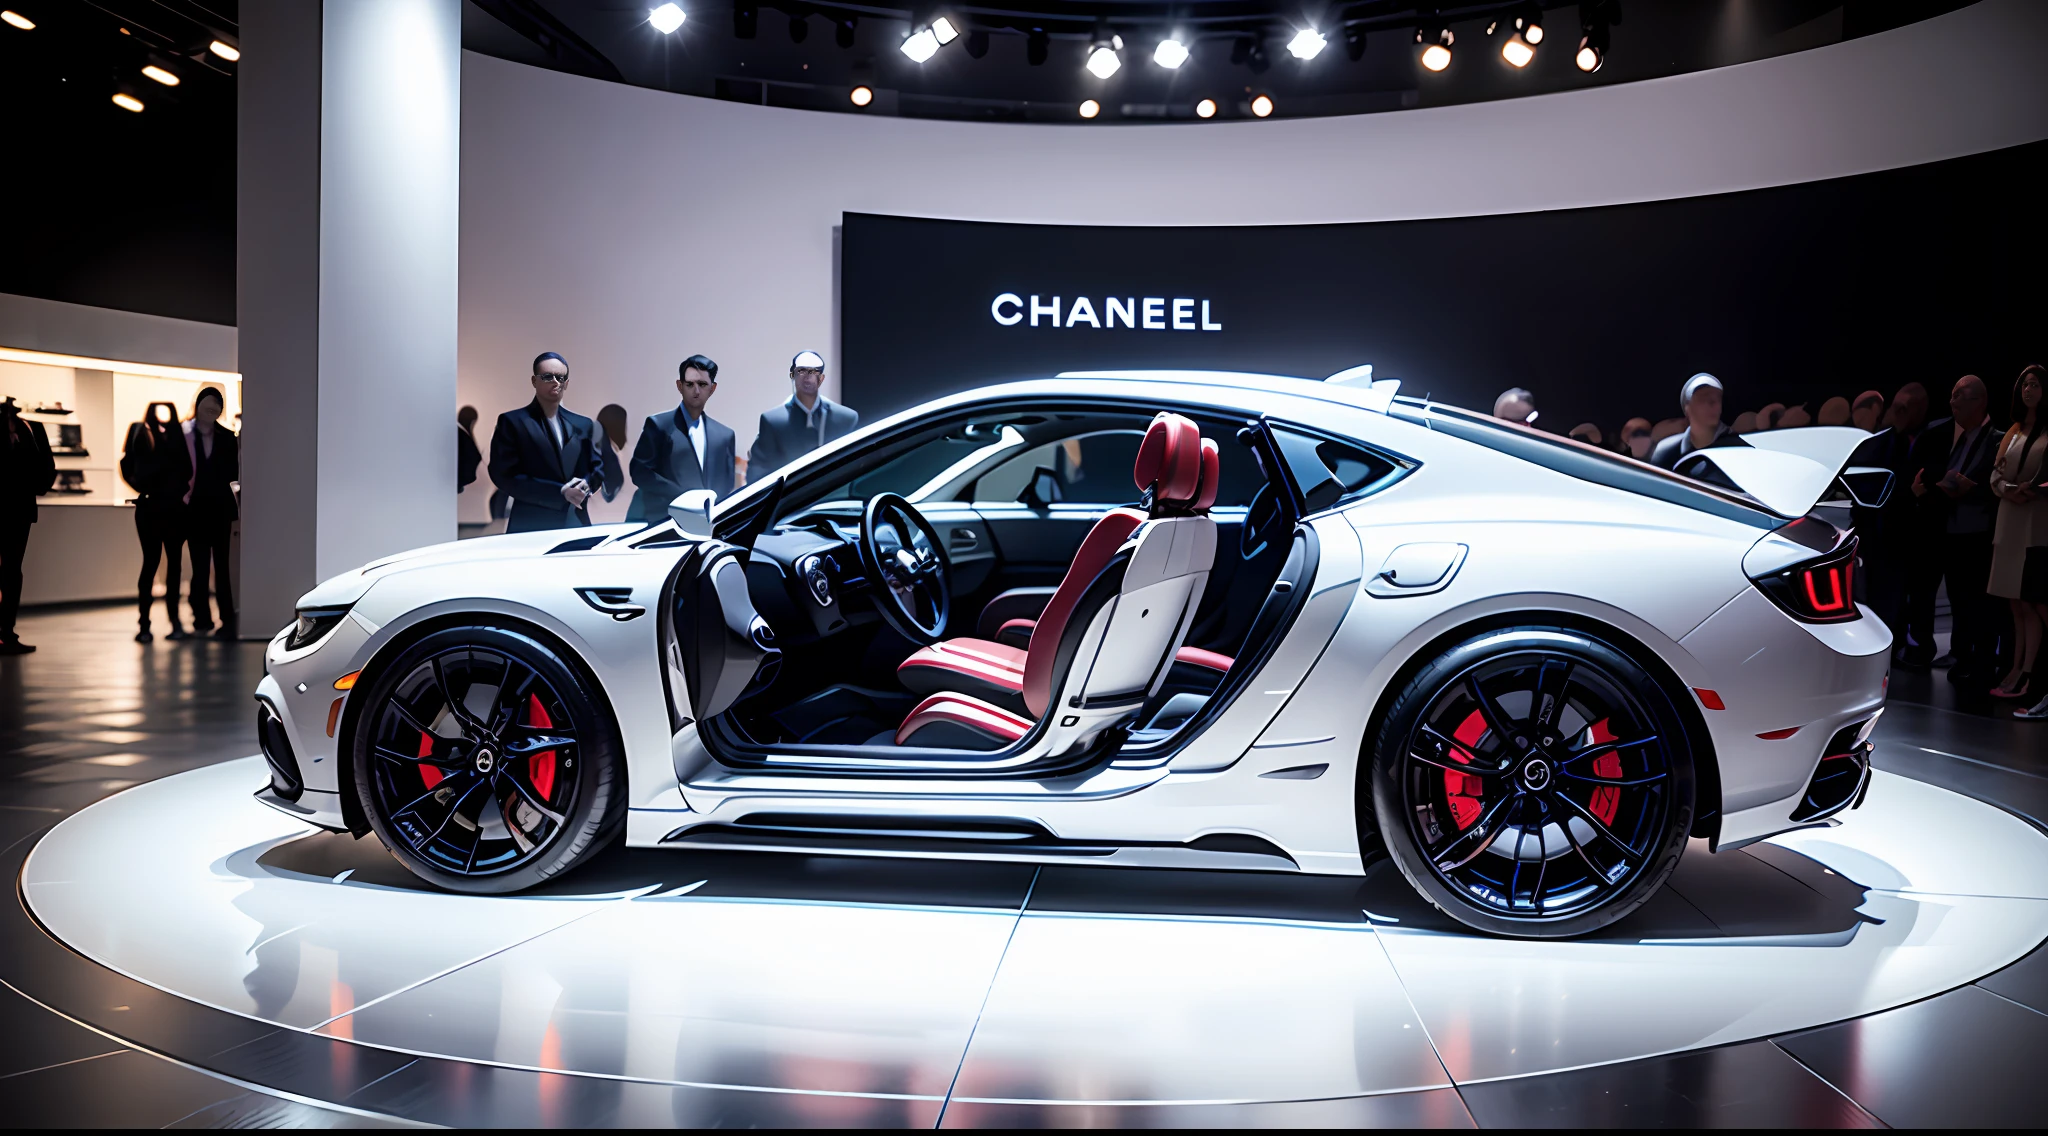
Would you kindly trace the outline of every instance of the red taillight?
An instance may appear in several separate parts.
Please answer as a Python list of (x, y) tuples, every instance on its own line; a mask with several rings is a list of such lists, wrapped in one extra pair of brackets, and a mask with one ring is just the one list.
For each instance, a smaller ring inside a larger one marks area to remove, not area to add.
[(1857, 542), (1853, 538), (1818, 559), (1755, 578), (1754, 583), (1780, 607), (1795, 618), (1805, 622), (1818, 623), (1846, 622), (1860, 618), (1855, 596), (1855, 566)]

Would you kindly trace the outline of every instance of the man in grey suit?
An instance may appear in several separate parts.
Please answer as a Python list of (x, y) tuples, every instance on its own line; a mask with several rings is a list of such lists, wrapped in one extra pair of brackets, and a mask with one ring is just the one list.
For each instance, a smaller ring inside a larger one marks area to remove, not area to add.
[(651, 521), (665, 519), (667, 506), (684, 491), (709, 488), (723, 498), (735, 489), (736, 437), (730, 428), (708, 417), (704, 410), (716, 388), (717, 363), (702, 355), (693, 355), (679, 366), (678, 390), (682, 401), (676, 410), (647, 417), (629, 465), (636, 492), (628, 513), (628, 520)]
[(820, 393), (824, 372), (824, 359), (814, 351), (803, 351), (793, 359), (790, 372), (793, 394), (783, 405), (760, 416), (757, 435), (749, 454), (747, 472), (750, 482), (759, 480), (808, 453), (857, 429), (860, 417), (854, 410), (831, 402)]

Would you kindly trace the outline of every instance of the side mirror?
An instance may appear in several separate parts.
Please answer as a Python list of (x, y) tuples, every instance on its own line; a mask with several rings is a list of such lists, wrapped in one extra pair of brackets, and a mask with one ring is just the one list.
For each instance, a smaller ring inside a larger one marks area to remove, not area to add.
[(710, 537), (713, 533), (711, 515), (712, 509), (717, 500), (716, 491), (700, 489), (683, 492), (668, 505), (668, 514), (683, 534), (695, 537)]

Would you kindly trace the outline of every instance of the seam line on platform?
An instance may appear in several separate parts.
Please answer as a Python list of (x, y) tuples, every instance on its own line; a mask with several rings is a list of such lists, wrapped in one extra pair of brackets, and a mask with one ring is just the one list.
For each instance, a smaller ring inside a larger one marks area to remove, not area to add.
[(2047, 1017), (2048, 1013), (2022, 1002), (1999, 993), (1981, 985), (1982, 979), (1970, 984), (1986, 993), (2027, 1011)]
[(1770, 1045), (1789, 1058), (1803, 1070), (1836, 1093), (1853, 1107), (1887, 1129), (1894, 1127), (1837, 1085), (1830, 1079), (1818, 1072), (1781, 1044), (1777, 1036), (1767, 1039)]
[(124, 1053), (129, 1051), (125, 1049), (117, 1049), (88, 1056), (7, 1074), (0, 1074), (0, 1081), (95, 1060)]
[(999, 978), (1001, 968), (1026, 912), (1037, 881), (1043, 869), (1037, 866), (1018, 907), (1016, 915), (994, 967), (966, 1039), (934, 1124), (935, 1129), (943, 1126), (945, 1114), (952, 1101), (957, 1084), (988, 1002), (992, 996), (994, 986)]
[[(1458, 1082), (1450, 1072), (1430, 1029), (1415, 1003), (1384, 939), (1377, 924), (1369, 924), (1373, 939), (1403, 995), (1404, 1000), (1431, 1050), (1432, 1056), (1438, 1063), (1447, 1084), (1459, 1096), (1460, 1104), (1476, 1129), (1478, 1122), (1463, 1094)], [(1407, 1091), (1423, 1091), (1428, 1087), (1418, 1087)]]

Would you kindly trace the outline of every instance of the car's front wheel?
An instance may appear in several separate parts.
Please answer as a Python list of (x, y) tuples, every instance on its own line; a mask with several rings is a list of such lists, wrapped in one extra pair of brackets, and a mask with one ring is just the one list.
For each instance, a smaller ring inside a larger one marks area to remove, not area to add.
[(512, 893), (553, 878), (586, 860), (617, 835), (625, 812), (625, 785), (611, 726), (582, 677), (542, 641), (509, 629), (460, 626), (435, 632), (408, 646), (372, 674), (356, 714), (352, 759), (355, 788), (366, 819), (387, 848), (415, 874), (446, 889), (475, 893)]
[(1588, 933), (1619, 919), (1645, 902), (1675, 869), (1692, 823), (1695, 805), (1693, 756), (1682, 716), (1662, 686), (1636, 660), (1597, 637), (1565, 627), (1520, 627), (1482, 633), (1453, 646), (1417, 673), (1400, 692), (1371, 743), (1373, 815), (1391, 856), (1409, 882), (1443, 912), (1481, 931), (1523, 937), (1558, 938)]

